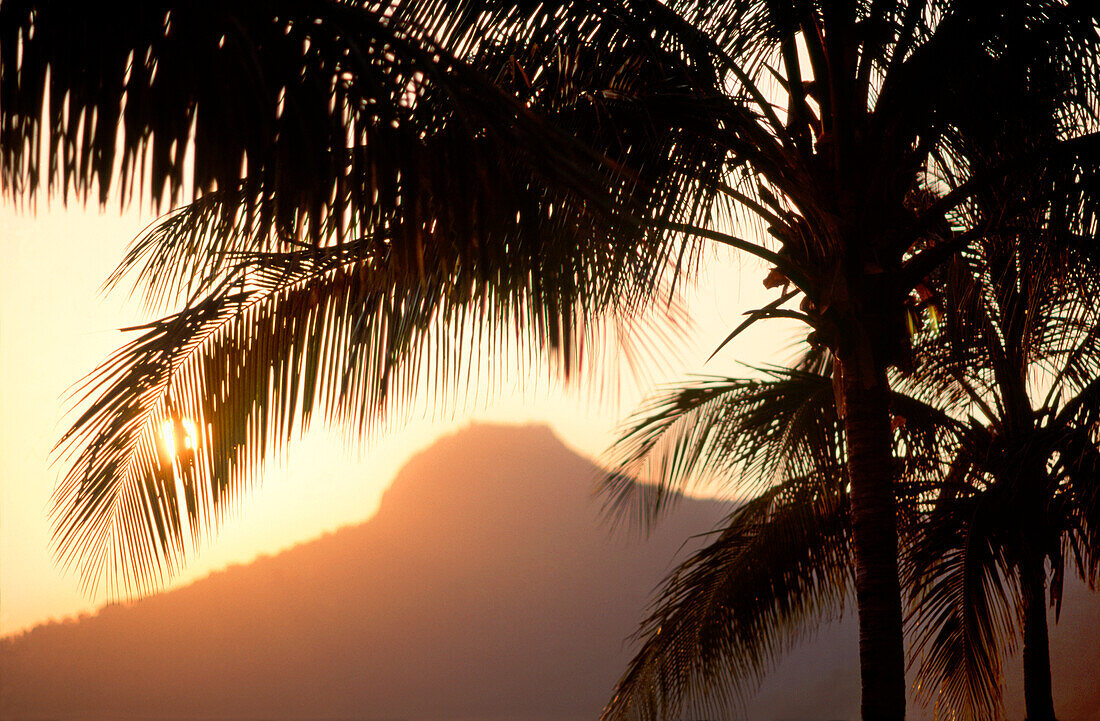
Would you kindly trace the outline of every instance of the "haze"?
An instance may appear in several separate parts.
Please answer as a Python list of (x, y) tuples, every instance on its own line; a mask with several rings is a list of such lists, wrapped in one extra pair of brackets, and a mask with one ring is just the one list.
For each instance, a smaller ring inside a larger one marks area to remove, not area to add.
[[(155, 217), (149, 211), (132, 208), (120, 214), (116, 199), (100, 210), (43, 203), (36, 209), (15, 206), (8, 200), (0, 208), (0, 364), (0, 630), (8, 635), (46, 620), (89, 611), (112, 599), (102, 592), (88, 598), (80, 592), (78, 578), (55, 565), (50, 552), (49, 499), (64, 463), (51, 463), (50, 450), (72, 417), (69, 395), (77, 382), (126, 339), (118, 330), (153, 318), (125, 286), (105, 295), (100, 286), (122, 258), (128, 243)], [(775, 324), (746, 335), (709, 364), (705, 359), (746, 309), (757, 306), (767, 294), (759, 282), (760, 267), (745, 262), (745, 284), (715, 283), (714, 278), (738, 272), (744, 261), (727, 257), (686, 301), (699, 328), (680, 348), (680, 357), (635, 383), (626, 368), (607, 369), (603, 388), (561, 387), (544, 369), (516, 366), (494, 385), (484, 382), (456, 404), (438, 406), (426, 397), (404, 418), (397, 418), (369, 438), (350, 438), (342, 429), (317, 426), (282, 458), (268, 458), (261, 490), (245, 497), (242, 509), (232, 508), (216, 539), (192, 555), (186, 570), (169, 585), (185, 584), (231, 563), (245, 562), (370, 516), (393, 475), (412, 454), (472, 420), (549, 423), (569, 445), (590, 458), (598, 458), (613, 440), (616, 427), (655, 383), (680, 379), (686, 373), (745, 372), (737, 361), (756, 363), (787, 358), (794, 333), (789, 326)]]
[[(595, 718), (634, 648), (624, 641), (641, 619), (654, 585), (684, 551), (683, 539), (709, 530), (731, 507), (717, 502), (688, 499), (644, 542), (632, 534), (611, 534), (598, 520), (600, 506), (590, 491), (596, 467), (571, 452), (546, 427), (475, 426), (441, 440), (403, 468), (372, 520), (128, 607), (114, 606), (77, 622), (47, 625), (0, 643), (1, 715), (8, 720), (48, 718), (128, 721), (156, 717), (227, 719), (510, 719), (514, 721), (566, 721)], [(760, 721), (852, 719), (859, 713), (854, 617), (827, 626), (781, 664), (746, 711)], [(1075, 584), (1053, 637), (1057, 704), (1067, 721), (1093, 719), (1100, 697), (1092, 678), (1100, 650), (1074, 630), (1100, 624), (1100, 602)], [(1021, 699), (1009, 683), (1008, 717), (1022, 717)]]

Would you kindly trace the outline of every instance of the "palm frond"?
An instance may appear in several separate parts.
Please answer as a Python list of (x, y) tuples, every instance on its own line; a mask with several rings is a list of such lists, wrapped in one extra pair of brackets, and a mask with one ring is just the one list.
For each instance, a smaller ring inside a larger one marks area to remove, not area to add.
[[(716, 211), (726, 149), (716, 141), (716, 114), (745, 112), (713, 91), (716, 80), (705, 68), (705, 58), (681, 57), (638, 28), (617, 24), (618, 11), (596, 22), (593, 10), (579, 2), (576, 14), (551, 23), (523, 22), (509, 14), (487, 39), (461, 43), (467, 60), (442, 67), (438, 88), (425, 79), (397, 99), (402, 121), (336, 150), (349, 170), (323, 213), (331, 223), (308, 233), (314, 218), (298, 210), (284, 215), (286, 226), (275, 226), (257, 207), (277, 212), (283, 201), (280, 188), (264, 185), (259, 193), (248, 178), (209, 192), (183, 211), (175, 211), (140, 238), (108, 284), (130, 273), (153, 307), (166, 307), (181, 297), (194, 299), (235, 266), (236, 253), (285, 252), (308, 244), (324, 246), (385, 228), (404, 228), (404, 262), (420, 273), (425, 245), (447, 244), (450, 256), (508, 252), (515, 241), (502, 235), (519, 231), (538, 239), (544, 252), (569, 252), (593, 235), (603, 238), (609, 254), (646, 253), (688, 279), (698, 264), (699, 240), (673, 232), (645, 233), (645, 229), (668, 219), (695, 225)], [(457, 106), (452, 94), (473, 107)]]
[(660, 719), (681, 717), (686, 712), (720, 716), (742, 704), (780, 654), (811, 632), (815, 624), (841, 615), (851, 579), (848, 506), (841, 467), (807, 477), (789, 480), (744, 504), (731, 515), (714, 541), (683, 563), (666, 581), (652, 612), (637, 634), (643, 644), (616, 688), (614, 696), (601, 715), (604, 721), (623, 719)]
[[(188, 538), (197, 539), (217, 524), (223, 504), (257, 481), (266, 453), (278, 450), (320, 410), (324, 418), (364, 431), (385, 412), (397, 412), (419, 392), (431, 389), (440, 399), (469, 385), (471, 362), (483, 343), (503, 363), (509, 347), (550, 357), (564, 373), (583, 369), (602, 353), (616, 354), (614, 330), (648, 325), (612, 278), (625, 283), (628, 273), (598, 275), (601, 281), (580, 287), (574, 259), (530, 254), (526, 268), (517, 253), (512, 264), (441, 269), (429, 255), (430, 276), (410, 279), (389, 254), (391, 240), (383, 235), (329, 248), (241, 256), (241, 271), (204, 300), (152, 324), (89, 377), (85, 391), (92, 403), (58, 445), (73, 464), (54, 497), (55, 540), (61, 558), (77, 563), (84, 583), (93, 587), (103, 580), (125, 593), (148, 589), (180, 565)], [(656, 314), (657, 323), (676, 323), (676, 317)]]
[[(813, 370), (813, 358), (807, 368), (754, 368), (763, 378), (706, 377), (672, 388), (656, 397), (625, 423), (623, 433), (609, 452), (610, 470), (601, 478), (601, 491), (606, 499), (608, 513), (617, 518), (628, 518), (644, 527), (653, 522), (685, 492), (702, 483), (719, 484), (735, 496), (755, 493), (786, 478), (806, 475), (845, 461), (843, 431), (835, 410), (832, 378)], [(933, 488), (942, 471), (943, 450), (950, 447), (963, 427), (948, 411), (898, 391), (891, 396), (896, 452), (906, 487), (916, 493), (916, 487)]]
[[(623, 434), (610, 451), (611, 469), (600, 482), (610, 513), (619, 517), (629, 515), (644, 526), (654, 521), (679, 494), (702, 480), (714, 480), (747, 495), (789, 476), (799, 476), (836, 463), (842, 452), (842, 430), (834, 412), (832, 383), (828, 378), (808, 372), (773, 367), (758, 369), (763, 379), (704, 378), (673, 388), (656, 397), (626, 422)], [(654, 483), (636, 483), (635, 478), (647, 479)]]
[(1080, 394), (1073, 398), (1049, 425), (1054, 438), (1049, 471), (1051, 490), (1052, 517), (1061, 522), (1064, 548), (1070, 551), (1067, 555), (1073, 558), (1079, 575), (1091, 586), (1095, 586), (1100, 568), (1100, 465), (1100, 438), (1097, 431), (1100, 421), (1100, 382), (1093, 382)]
[[(596, 211), (615, 200), (629, 210), (635, 197), (658, 217), (694, 203), (680, 173), (649, 189), (662, 198), (646, 205), (641, 192), (645, 179), (664, 176), (634, 158), (660, 159), (700, 176), (703, 145), (672, 142), (650, 113), (618, 111), (609, 118), (635, 126), (634, 138), (611, 122), (601, 129), (590, 104), (556, 113), (557, 127), (544, 116), (547, 93), (534, 87), (529, 94), (503, 92), (486, 74), (502, 72), (501, 51), (509, 47), (508, 32), (533, 42), (530, 31), (558, 13), (558, 29), (569, 28), (590, 47), (604, 46), (586, 59), (561, 42), (547, 49), (566, 49), (571, 64), (555, 72), (547, 56), (513, 59), (527, 64), (527, 76), (565, 74), (581, 100), (631, 99), (636, 87), (653, 96), (657, 77), (685, 103), (705, 92), (706, 74), (660, 48), (647, 33), (644, 43), (617, 30), (612, 16), (602, 26), (595, 22), (599, 8), (577, 3), (533, 10), (527, 18), (501, 7), (493, 15), (460, 3), (460, 12), (440, 16), (430, 4), (262, 3), (241, 0), (210, 6), (164, 9), (121, 3), (117, 13), (104, 7), (75, 9), (37, 2), (6, 2), (0, 14), (0, 44), (5, 50), (0, 116), (3, 189), (16, 197), (33, 197), (41, 181), (65, 197), (87, 198), (95, 186), (103, 203), (117, 174), (124, 201), (148, 178), (153, 201), (221, 192), (219, 224), (251, 226), (250, 238), (266, 243), (248, 250), (286, 251), (297, 241), (316, 245), (355, 236), (355, 228), (397, 216), (449, 223), (472, 244), (493, 242), (484, 233), (495, 213), (512, 216), (511, 195), (532, 185), (569, 189)], [(615, 136), (621, 150), (605, 159), (597, 137), (585, 137), (585, 130)], [(195, 164), (190, 188), (183, 188), (186, 158)], [(522, 164), (525, 178), (499, 171)], [(477, 35), (495, 17), (497, 32)], [(38, 157), (42, 138), (50, 149), (48, 159)], [(656, 152), (647, 140), (664, 144), (670, 153)], [(622, 72), (628, 60), (641, 72)], [(656, 139), (642, 136), (654, 127)]]
[(999, 539), (998, 519), (984, 511), (990, 498), (972, 493), (941, 500), (931, 514), (927, 515), (908, 555), (912, 606), (908, 621), (913, 644), (911, 656), (918, 669), (916, 686), (919, 700), (933, 703), (939, 718), (994, 719), (1003, 717), (1001, 694), (1001, 652), (1015, 637), (1015, 612), (1019, 600), (1014, 594), (1013, 575)]

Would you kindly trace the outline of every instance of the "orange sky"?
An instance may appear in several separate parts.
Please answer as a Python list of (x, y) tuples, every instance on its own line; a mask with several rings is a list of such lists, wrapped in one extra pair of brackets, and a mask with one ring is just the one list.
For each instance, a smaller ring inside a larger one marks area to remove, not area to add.
[[(154, 216), (134, 210), (120, 213), (116, 202), (103, 211), (41, 203), (36, 215), (6, 202), (0, 208), (0, 242), (4, 259), (0, 274), (0, 636), (24, 629), (38, 622), (91, 610), (109, 599), (81, 595), (77, 578), (55, 565), (49, 549), (48, 499), (64, 465), (50, 462), (50, 449), (65, 427), (66, 391), (124, 340), (116, 329), (145, 319), (137, 300), (127, 300), (124, 291), (102, 296), (99, 286), (122, 257), (125, 246)], [(597, 458), (613, 438), (614, 427), (641, 399), (641, 390), (624, 390), (617, 405), (593, 400), (581, 388), (564, 391), (543, 372), (529, 370), (504, 382), (505, 393), (461, 409), (434, 408), (425, 400), (412, 422), (349, 448), (339, 429), (316, 428), (291, 448), (287, 460), (267, 466), (262, 491), (248, 496), (213, 541), (193, 558), (176, 585), (234, 562), (246, 562), (261, 553), (271, 553), (337, 527), (362, 520), (372, 514), (382, 491), (406, 458), (438, 437), (474, 420), (549, 423), (563, 440), (587, 457)], [(772, 299), (759, 283), (765, 271), (754, 260), (717, 261), (712, 276), (691, 298), (689, 307), (701, 332), (681, 349), (684, 362), (654, 380), (674, 380), (689, 372), (738, 373), (734, 360), (758, 363), (790, 356), (791, 326), (761, 324), (708, 365), (702, 363), (745, 310)], [(541, 378), (534, 388), (522, 386), (533, 378)]]

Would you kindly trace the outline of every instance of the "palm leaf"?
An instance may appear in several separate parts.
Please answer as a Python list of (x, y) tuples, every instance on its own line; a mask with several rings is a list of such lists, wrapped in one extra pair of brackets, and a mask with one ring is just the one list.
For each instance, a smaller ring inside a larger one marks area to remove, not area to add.
[[(550, 357), (566, 373), (596, 362), (600, 353), (615, 354), (615, 330), (649, 326), (613, 283), (579, 286), (573, 258), (563, 267), (532, 250), (528, 265), (476, 266), (441, 271), (430, 255), (424, 282), (395, 268), (385, 236), (328, 248), (241, 256), (241, 272), (206, 299), (150, 325), (90, 376), (85, 391), (92, 403), (59, 444), (73, 463), (55, 496), (56, 543), (61, 557), (78, 564), (84, 583), (92, 587), (104, 580), (120, 591), (146, 590), (179, 567), (188, 538), (197, 539), (216, 525), (225, 502), (257, 482), (266, 453), (278, 450), (320, 410), (324, 418), (364, 431), (386, 411), (397, 412), (419, 392), (432, 387), (443, 403), (447, 393), (469, 386), (472, 356), (484, 342), (490, 356), (503, 364), (510, 348)], [(178, 429), (167, 447), (161, 430), (167, 425)], [(676, 323), (676, 317), (657, 315), (656, 323)], [(194, 428), (182, 438), (177, 432), (183, 424)], [(627, 279), (625, 273), (597, 277)], [(187, 448), (169, 447), (186, 440)]]
[(716, 539), (679, 566), (666, 582), (654, 609), (637, 634), (643, 644), (623, 676), (602, 716), (604, 720), (633, 718), (652, 719), (681, 717), (685, 712), (719, 715), (744, 702), (782, 652), (798, 642), (813, 625), (841, 615), (851, 579), (848, 507), (843, 471), (839, 466), (811, 477), (792, 479), (746, 503), (729, 517)]
[[(1002, 524), (996, 512), (997, 502), (986, 494), (971, 492), (942, 497), (931, 514), (926, 515), (907, 558), (913, 608), (909, 617), (913, 646), (911, 656), (918, 669), (916, 686), (921, 702), (934, 701), (937, 716), (988, 719), (1003, 717), (1001, 694), (1001, 652), (1015, 638), (1015, 612), (1019, 600), (1011, 583), (1014, 578), (1001, 541)], [(949, 479), (962, 480), (972, 465), (959, 458)]]
[[(645, 526), (654, 521), (680, 493), (704, 479), (716, 479), (748, 494), (784, 477), (805, 474), (836, 458), (841, 449), (840, 427), (833, 409), (832, 383), (828, 378), (812, 373), (773, 367), (759, 369), (764, 379), (704, 378), (672, 388), (656, 397), (626, 422), (623, 433), (609, 453), (611, 470), (601, 479), (601, 492), (607, 497), (608, 511), (620, 517), (629, 514)], [(655, 483), (637, 483), (634, 478), (652, 479)]]

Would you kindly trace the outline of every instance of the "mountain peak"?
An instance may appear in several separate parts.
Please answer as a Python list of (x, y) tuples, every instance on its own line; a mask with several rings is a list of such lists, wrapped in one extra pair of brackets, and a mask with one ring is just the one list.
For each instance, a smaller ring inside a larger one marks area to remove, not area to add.
[(409, 461), (397, 476), (372, 519), (245, 566), (234, 567), (185, 587), (71, 623), (46, 625), (0, 643), (0, 718), (130, 719), (163, 717), (296, 719), (321, 717), (426, 719), (503, 717), (563, 721), (595, 718), (630, 656), (625, 640), (642, 618), (651, 590), (668, 569), (685, 538), (709, 530), (727, 509), (723, 503), (700, 501), (688, 502), (649, 541), (610, 540), (592, 493), (597, 467), (566, 448), (548, 427), (476, 425), (444, 438)]
[(567, 448), (547, 425), (513, 425), (473, 424), (448, 436), (442, 437), (428, 449), (412, 457), (401, 470), (382, 497), (376, 518), (383, 522), (399, 517), (403, 520), (412, 518), (440, 520), (437, 516), (463, 520), (498, 515), (505, 510), (543, 516), (565, 503), (572, 512), (595, 505), (590, 501), (600, 469)]
[[(710, 530), (730, 506), (687, 497), (646, 541), (611, 535), (600, 522), (591, 490), (597, 467), (569, 450), (545, 426), (474, 425), (440, 441), (410, 461), (398, 475), (374, 519), (244, 566), (234, 567), (183, 588), (64, 624), (49, 624), (0, 641), (0, 719), (130, 720), (171, 718), (361, 719), (563, 721), (595, 720), (634, 648), (626, 642), (644, 616), (654, 589), (684, 552), (684, 540)], [(815, 644), (795, 651), (770, 674), (749, 711), (754, 720), (858, 718), (857, 632), (851, 613), (843, 624), (824, 627)], [(1100, 694), (1090, 671), (1100, 659), (1089, 634), (1072, 631), (1100, 625), (1100, 605), (1077, 585), (1069, 586), (1061, 623), (1052, 629), (1057, 700), (1062, 718), (1092, 719)], [(1018, 675), (1009, 675), (1006, 689), (1018, 691)]]

